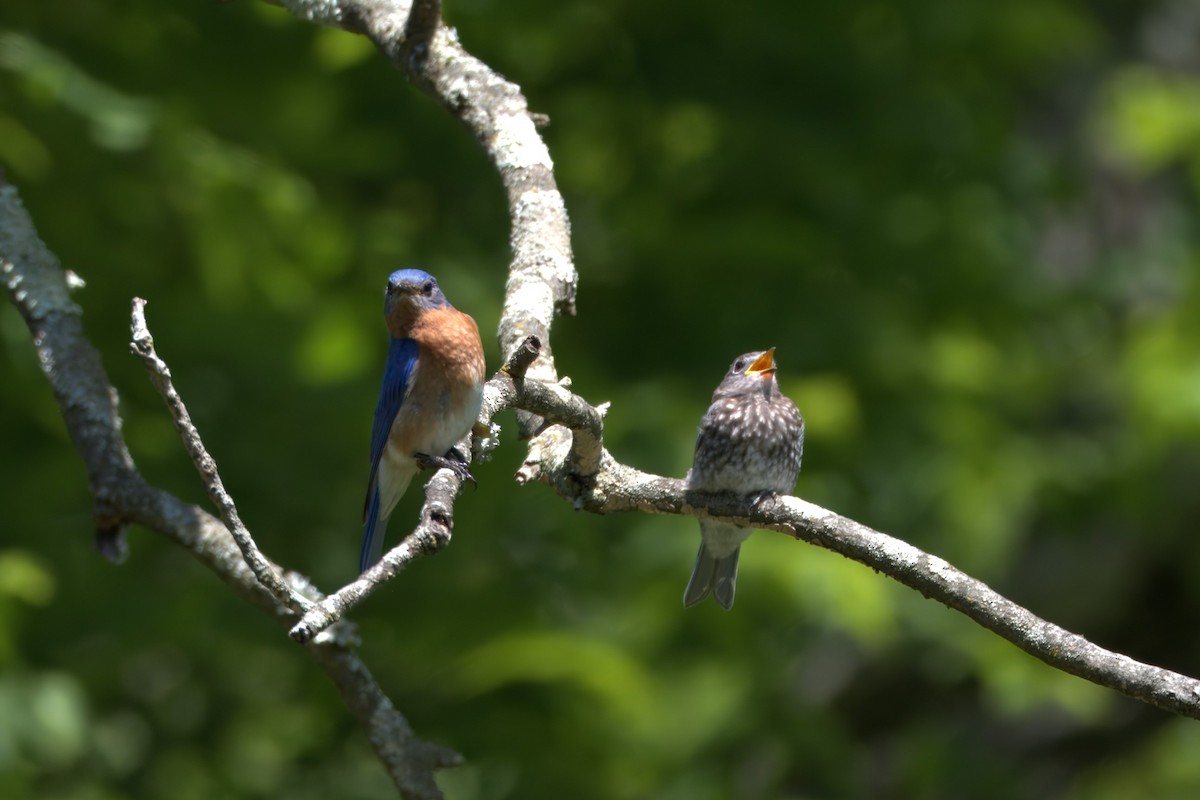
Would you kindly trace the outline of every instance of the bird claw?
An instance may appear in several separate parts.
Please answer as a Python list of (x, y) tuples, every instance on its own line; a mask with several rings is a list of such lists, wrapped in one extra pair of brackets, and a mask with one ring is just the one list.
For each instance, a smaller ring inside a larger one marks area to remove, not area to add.
[(452, 449), (444, 456), (434, 456), (423, 453), (415, 453), (415, 459), (420, 469), (447, 469), (453, 472), (462, 482), (469, 481), (477, 488), (477, 481), (470, 471), (469, 466), (464, 456), (456, 449)]
[(768, 501), (773, 501), (777, 499), (778, 493), (773, 490), (765, 490), (751, 496), (751, 510), (756, 511), (760, 510), (761, 506)]

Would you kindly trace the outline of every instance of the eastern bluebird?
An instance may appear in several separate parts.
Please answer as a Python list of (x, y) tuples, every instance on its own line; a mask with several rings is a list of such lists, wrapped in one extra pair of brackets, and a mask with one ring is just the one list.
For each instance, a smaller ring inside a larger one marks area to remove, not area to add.
[(434, 277), (418, 269), (402, 269), (389, 275), (383, 311), (390, 338), (381, 390), (375, 411), (370, 450), (370, 472), (364, 512), (364, 534), (359, 567), (364, 572), (380, 559), (387, 519), (420, 468), (432, 465), (454, 469), (463, 477), (470, 478), (465, 457), (451, 448), (471, 430), (480, 412), (485, 369), (483, 348), (475, 320), (451, 306)]
[[(790, 492), (801, 468), (805, 422), (793, 401), (781, 394), (776, 378), (774, 348), (738, 356), (715, 391), (712, 402), (702, 420), (697, 437), (694, 460), (685, 482), (689, 489), (706, 492), (729, 492), (741, 495)], [(733, 606), (740, 546), (753, 530), (708, 519), (700, 521), (702, 539), (695, 565), (682, 601), (687, 608), (699, 603), (711, 592), (719, 605), (727, 610)]]

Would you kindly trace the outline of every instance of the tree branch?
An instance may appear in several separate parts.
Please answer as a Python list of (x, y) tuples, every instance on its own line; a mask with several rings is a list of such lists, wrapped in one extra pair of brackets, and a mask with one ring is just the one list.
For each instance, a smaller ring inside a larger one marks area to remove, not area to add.
[[(83, 334), (81, 309), (68, 298), (69, 275), (39, 238), (15, 188), (0, 178), (0, 268), (9, 297), (28, 325), (43, 369), (62, 411), (67, 428), (84, 463), (96, 505), (95, 517), (99, 536), (111, 546), (128, 524), (139, 524), (168, 536), (185, 548), (240, 595), (289, 627), (295, 615), (252, 571), (226, 526), (206, 512), (148, 484), (138, 471), (122, 437), (116, 390), (111, 386), (97, 352)], [(416, 739), (406, 719), (393, 706), (369, 670), (352, 649), (330, 636), (304, 648), (338, 689), (404, 797), (441, 798), (433, 776), (435, 769), (460, 764), (463, 759), (452, 750)], [(299, 576), (289, 575), (282, 595), (298, 599), (301, 592), (315, 602), (323, 598)], [(185, 419), (187, 412), (174, 394)]]
[[(519, 484), (537, 480), (550, 486), (576, 509), (599, 514), (638, 512), (711, 518), (751, 527), (776, 531), (833, 551), (865, 565), (965, 615), (1049, 665), (1171, 712), (1200, 719), (1200, 681), (1105, 649), (1039, 617), (940, 558), (834, 512), (788, 495), (762, 501), (689, 491), (682, 480), (645, 473), (616, 461), (600, 443), (603, 412), (563, 387), (527, 380), (520, 367), (538, 343), (530, 336), (489, 383), (485, 392), (484, 419), (509, 406), (536, 412), (552, 424), (530, 441), (528, 457), (516, 476)], [(598, 450), (595, 461), (579, 459), (579, 438)]]
[[(499, 334), (505, 353), (532, 332), (543, 342), (535, 363), (524, 366), (550, 384), (557, 379), (549, 344), (549, 330), (555, 313), (574, 313), (575, 281), (565, 206), (553, 177), (551, 160), (519, 89), (463, 50), (454, 31), (441, 24), (438, 0), (407, 2), (316, 0), (274, 0), (303, 18), (367, 35), (396, 66), (465, 123), (492, 158), (507, 192), (511, 222), (512, 257)], [(230, 527), (226, 530), (210, 517), (147, 485), (134, 466), (121, 435), (115, 394), (79, 324), (79, 310), (69, 300), (58, 264), (43, 246), (36, 260), (17, 269), (5, 264), (11, 295), (27, 319), (72, 435), (87, 465), (96, 508), (97, 541), (103, 552), (116, 559), (123, 550), (122, 530), (128, 522), (141, 522), (196, 548), (195, 552), (239, 591), (284, 620), (291, 615), (284, 610), (304, 610), (310, 602), (287, 586), (254, 545), (172, 387), (165, 366), (147, 347), (149, 335), (136, 330), (134, 347), (151, 370), (209, 492)], [(352, 705), (401, 791), (415, 797), (439, 797), (430, 768), (457, 762), (457, 755), (434, 747), (433, 757), (420, 757), (428, 748), (413, 740), (402, 717), (379, 700)], [(457, 478), (443, 469), (429, 482), (421, 523), (381, 564), (345, 589), (333, 607), (348, 607), (419, 554), (437, 551), (449, 541), (454, 497), (461, 488)], [(341, 658), (353, 658), (352, 668), (332, 670), (334, 654), (322, 653), (322, 660), (348, 700), (359, 695), (363, 676), (374, 685), (367, 671), (347, 649)], [(343, 644), (345, 637), (307, 635), (299, 628), (298, 640)], [(179, 522), (200, 520), (204, 536), (186, 536)], [(530, 434), (542, 426), (538, 417), (521, 415), (522, 429)], [(579, 458), (594, 461), (599, 452), (598, 425), (595, 444)], [(145, 513), (148, 507), (170, 507), (170, 515)], [(12, 252), (17, 263), (25, 253), (7, 246), (0, 254)], [(238, 549), (230, 548), (229, 531), (235, 531)], [(321, 598), (313, 587), (305, 587), (317, 603)], [(51, 324), (34, 326), (41, 313)], [(70, 364), (70, 370), (51, 369), (56, 364)], [(81, 353), (78, 365), (64, 360)]]
[(225, 489), (215, 462), (205, 447), (180, 396), (174, 386), (168, 366), (156, 353), (152, 336), (148, 328), (145, 316), (146, 300), (135, 297), (132, 303), (132, 352), (141, 358), (149, 373), (152, 382), (163, 398), (186, 450), (192, 459), (210, 499), (218, 509), (222, 520), (258, 581), (267, 589), (280, 604), (297, 613), (302, 613), (313, 604), (287, 587), (274, 566), (264, 557), (242, 522), (233, 499)]
[[(587, 428), (575, 429), (570, 424), (552, 425), (530, 442), (529, 456), (517, 475), (520, 482), (538, 480), (550, 486), (576, 509), (601, 514), (633, 511), (717, 519), (749, 527), (778, 531), (853, 559), (963, 614), (1051, 666), (1171, 712), (1200, 720), (1200, 680), (1144, 663), (1103, 648), (1032, 613), (942, 559), (836, 513), (794, 497), (784, 496), (755, 503), (754, 499), (689, 492), (682, 480), (652, 475), (621, 464), (603, 449), (595, 475), (580, 474), (570, 446), (571, 437), (592, 434)], [(576, 418), (575, 403), (568, 407), (543, 410), (547, 419), (557, 422)]]
[[(554, 179), (551, 159), (520, 89), (462, 49), (454, 30), (441, 23), (438, 0), (270, 0), (306, 19), (366, 35), (391, 62), (465, 124), (488, 153), (505, 187), (512, 226), (512, 254), (499, 332), (501, 351), (514, 356), (488, 384), (482, 420), (487, 423), (502, 408), (522, 409), (522, 430), (533, 437), (517, 481), (543, 481), (578, 509), (601, 513), (632, 511), (710, 517), (783, 532), (857, 560), (966, 615), (1050, 665), (1176, 713), (1200, 719), (1200, 681), (1105, 650), (1032, 614), (939, 558), (831, 512), (790, 496), (762, 501), (688, 493), (680, 480), (647, 474), (617, 462), (603, 446), (604, 405), (593, 406), (558, 380), (548, 336), (555, 313), (574, 313), (576, 282), (565, 206)], [(254, 604), (286, 624), (343, 695), (402, 794), (415, 798), (439, 797), (433, 770), (461, 762), (453, 751), (419, 741), (343, 637), (316, 634), (388, 576), (396, 574), (417, 554), (436, 551), (449, 540), (453, 499), (461, 487), (449, 470), (438, 471), (429, 482), (421, 524), (375, 568), (328, 601), (296, 574), (280, 574), (252, 544), (196, 435), (192, 455), (228, 525), (150, 485), (138, 472), (121, 434), (116, 392), (82, 330), (81, 312), (68, 295), (72, 280), (38, 238), (14, 188), (0, 180), (0, 266), (10, 298), (25, 319), (70, 434), (86, 466), (93, 496), (98, 546), (112, 558), (121, 553), (125, 525), (137, 523), (168, 535)], [(187, 442), (193, 429), (184, 426), (185, 413), (175, 417)], [(163, 391), (173, 415), (184, 408)], [(296, 610), (310, 611), (296, 626)], [(152, 348), (140, 353), (151, 364)]]
[(384, 583), (397, 575), (415, 558), (439, 552), (451, 539), (453, 502), (461, 487), (461, 481), (449, 468), (436, 471), (425, 487), (425, 501), (418, 526), (395, 547), (388, 551), (379, 562), (353, 581), (309, 608), (300, 621), (293, 626), (289, 634), (295, 641), (304, 644), (314, 640), (317, 636), (338, 621)]
[[(450, 470), (439, 470), (426, 486), (426, 502), (422, 512), (422, 521), (415, 530), (377, 564), (357, 579), (310, 608), (288, 634), (299, 643), (306, 643), (337, 622), (382, 584), (397, 574), (417, 556), (436, 552), (449, 543), (453, 500), (461, 489), (461, 480)], [(492, 418), (503, 409), (525, 406), (526, 372), (539, 355), (540, 343), (536, 336), (528, 336), (520, 345), (492, 379), (485, 386), (483, 403), (477, 428), (490, 431)], [(562, 403), (574, 413), (571, 419), (581, 424), (599, 441), (600, 419), (582, 399), (563, 396)], [(534, 382), (529, 382), (530, 394), (539, 399), (531, 410), (554, 407), (546, 399), (554, 390)]]
[[(506, 192), (511, 223), (510, 240), (512, 255), (498, 333), (501, 353), (512, 353), (528, 335), (536, 336), (543, 345), (538, 359), (529, 369), (530, 377), (548, 384), (557, 382), (549, 334), (555, 313), (574, 315), (577, 279), (570, 242), (570, 228), (565, 204), (554, 179), (552, 157), (536, 129), (536, 123), (518, 86), (502, 77), (463, 49), (454, 29), (430, 20), (441, 4), (432, 0), (416, 0), (409, 15), (410, 4), (401, 0), (266, 0), (286, 8), (302, 18), (367, 36), (399, 70), (465, 124), (487, 153), (498, 172)], [(530, 435), (541, 426), (535, 415), (521, 415), (522, 434)]]

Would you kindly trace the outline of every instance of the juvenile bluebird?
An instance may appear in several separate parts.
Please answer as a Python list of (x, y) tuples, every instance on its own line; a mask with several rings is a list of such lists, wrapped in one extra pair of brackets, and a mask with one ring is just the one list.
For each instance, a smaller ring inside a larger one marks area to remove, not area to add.
[(419, 269), (402, 269), (389, 275), (383, 312), (390, 337), (388, 353), (371, 436), (369, 480), (364, 510), (364, 533), (359, 568), (366, 572), (381, 556), (387, 520), (415, 474), (423, 467), (433, 466), (451, 468), (464, 478), (471, 478), (465, 457), (451, 448), (471, 430), (480, 412), (485, 369), (484, 355), (478, 328), (472, 317), (452, 307), (433, 276)]
[[(800, 471), (804, 437), (804, 421), (795, 403), (781, 393), (776, 378), (776, 367), (773, 348), (738, 356), (715, 391), (712, 402), (702, 420), (697, 437), (694, 460), (686, 479), (688, 489), (712, 493), (727, 492), (745, 495), (790, 492)], [(702, 539), (695, 565), (683, 597), (685, 607), (696, 605), (710, 594), (726, 611), (733, 606), (740, 546), (753, 530), (708, 519), (700, 521)]]

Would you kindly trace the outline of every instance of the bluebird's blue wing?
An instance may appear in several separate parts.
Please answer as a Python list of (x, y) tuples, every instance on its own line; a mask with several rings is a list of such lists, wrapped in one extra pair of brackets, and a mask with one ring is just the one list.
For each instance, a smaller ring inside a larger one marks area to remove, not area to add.
[(379, 398), (375, 411), (370, 448), (370, 470), (366, 500), (364, 506), (364, 536), (360, 558), (360, 570), (365, 571), (377, 560), (383, 537), (379, 516), (380, 494), (378, 484), (378, 469), (395, 418), (401, 408), (418, 355), (418, 345), (414, 340), (391, 338)]

